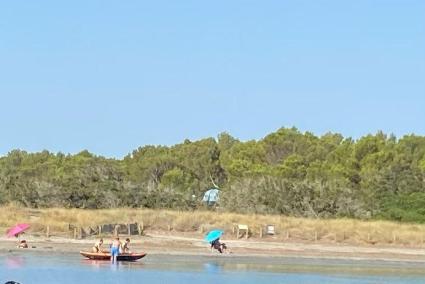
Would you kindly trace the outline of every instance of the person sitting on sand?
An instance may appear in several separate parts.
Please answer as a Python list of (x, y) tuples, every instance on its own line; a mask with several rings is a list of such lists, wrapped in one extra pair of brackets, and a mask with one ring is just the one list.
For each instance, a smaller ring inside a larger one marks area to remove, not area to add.
[(129, 246), (130, 240), (128, 237), (123, 244), (122, 242), (121, 249), (121, 253), (131, 253), (129, 249)]
[(225, 243), (220, 243), (219, 238), (211, 242), (211, 251), (212, 253), (213, 249), (215, 249), (219, 251), (221, 253), (225, 252), (227, 249), (227, 247)]
[(110, 250), (111, 256), (111, 262), (115, 262), (116, 261), (119, 254), (120, 249), (121, 245), (121, 243), (118, 236), (113, 241), (111, 247), (111, 252)]
[(97, 242), (96, 242), (92, 248), (92, 251), (95, 253), (103, 252), (103, 249), (102, 251), (101, 247), (103, 243), (103, 239), (102, 238)]
[(20, 248), (28, 248), (28, 244), (27, 244), (26, 240), (21, 240), (18, 245), (17, 247)]

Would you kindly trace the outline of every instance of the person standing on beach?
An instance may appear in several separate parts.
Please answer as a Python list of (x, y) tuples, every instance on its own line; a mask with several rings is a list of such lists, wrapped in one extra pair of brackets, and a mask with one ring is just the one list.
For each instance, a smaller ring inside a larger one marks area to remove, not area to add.
[(110, 254), (111, 252), (111, 262), (114, 263), (117, 261), (117, 257), (118, 257), (121, 245), (121, 243), (118, 236), (112, 242), (111, 249)]

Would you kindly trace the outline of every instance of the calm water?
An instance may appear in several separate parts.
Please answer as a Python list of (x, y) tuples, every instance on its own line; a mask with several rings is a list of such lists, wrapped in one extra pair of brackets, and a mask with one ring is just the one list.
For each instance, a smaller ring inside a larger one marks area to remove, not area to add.
[(180, 283), (192, 284), (199, 283), (232, 283), (295, 283), (299, 284), (316, 283), (425, 283), (425, 264), (415, 263), (402, 263), (363, 261), (318, 260), (287, 258), (272, 259), (262, 258), (258, 259), (223, 256), (199, 257), (189, 256), (185, 257), (149, 255), (140, 261), (136, 262), (112, 265), (108, 262), (103, 262), (86, 260), (78, 255), (62, 254), (43, 254), (25, 251), (18, 253), (0, 253), (0, 283), (2, 284), (8, 280), (14, 280), (23, 284), (54, 283), (165, 283), (169, 284)]

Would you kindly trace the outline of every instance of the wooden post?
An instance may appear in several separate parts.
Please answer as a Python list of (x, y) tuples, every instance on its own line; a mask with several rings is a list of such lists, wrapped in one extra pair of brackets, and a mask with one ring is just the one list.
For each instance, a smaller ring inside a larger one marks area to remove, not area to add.
[(264, 237), (263, 236), (263, 230), (261, 226), (260, 225), (259, 234), (260, 238)]
[(77, 239), (77, 227), (74, 227), (74, 239)]
[(101, 233), (102, 229), (102, 227), (100, 224), (98, 227), (98, 235), (100, 236), (102, 232)]
[(235, 234), (235, 226), (232, 226), (232, 234)]
[(127, 224), (127, 230), (128, 236), (131, 236), (131, 228), (130, 224)]
[(395, 233), (393, 233), (393, 242), (395, 245), (397, 241), (397, 237)]
[(201, 234), (204, 233), (204, 228), (202, 224), (200, 227), (200, 230)]
[(246, 239), (248, 239), (249, 231), (248, 227), (246, 230)]
[(167, 228), (168, 226), (168, 231), (171, 231), (171, 225), (168, 224)]
[(343, 231), (343, 236), (342, 241), (345, 241), (346, 237), (346, 233), (347, 232)]
[(139, 224), (138, 229), (139, 235), (142, 235), (144, 230), (144, 222), (143, 221)]
[(290, 236), (289, 228), (286, 232), (286, 239), (289, 240)]
[(82, 227), (79, 227), (78, 232), (78, 239), (82, 239), (82, 231), (83, 231)]
[(237, 239), (239, 239), (239, 226), (237, 229)]
[(50, 236), (50, 228), (51, 227), (47, 226), (46, 231), (46, 237), (49, 238)]

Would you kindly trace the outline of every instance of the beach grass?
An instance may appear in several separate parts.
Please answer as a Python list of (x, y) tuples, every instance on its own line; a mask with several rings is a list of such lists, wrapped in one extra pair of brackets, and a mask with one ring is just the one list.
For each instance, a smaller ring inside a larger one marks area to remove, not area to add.
[[(145, 232), (153, 231), (158, 232), (162, 231), (170, 233), (192, 233), (200, 236), (209, 230), (218, 228), (226, 231), (226, 238), (236, 238), (236, 224), (243, 224), (248, 226), (250, 230), (249, 235), (251, 239), (260, 239), (262, 229), (264, 240), (312, 242), (325, 242), (355, 244), (378, 244), (423, 247), (425, 237), (425, 225), (374, 220), (366, 221), (351, 219), (316, 219), (289, 217), (276, 215), (241, 214), (220, 212), (207, 210), (193, 211), (155, 210), (147, 209), (133, 209), (129, 208), (93, 210), (53, 208), (47, 209), (39, 209), (25, 208), (14, 205), (0, 207), (0, 228), (5, 229), (18, 223), (31, 223), (30, 233), (37, 234), (44, 234), (49, 226), (50, 235), (70, 235), (70, 227), (94, 227), (104, 224), (121, 224), (134, 223), (143, 224)], [(275, 236), (266, 236), (265, 229), (267, 224), (274, 225), (275, 229)]]

